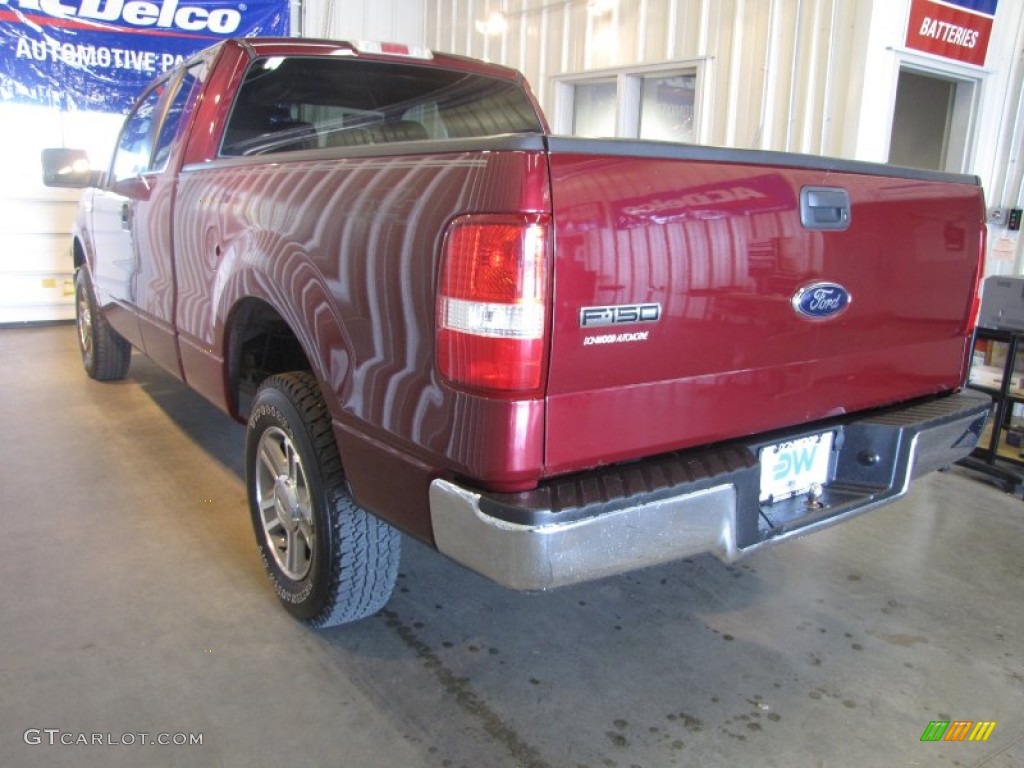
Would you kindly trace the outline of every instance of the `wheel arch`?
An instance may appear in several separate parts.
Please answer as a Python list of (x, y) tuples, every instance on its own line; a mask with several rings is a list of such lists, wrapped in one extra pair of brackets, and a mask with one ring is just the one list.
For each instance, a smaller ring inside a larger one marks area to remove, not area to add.
[[(323, 312), (315, 312), (318, 322), (310, 324), (308, 311), (298, 311), (294, 302), (281, 302), (262, 295), (246, 295), (238, 298), (224, 315), (223, 346), (225, 371), (231, 415), (240, 421), (247, 420), (255, 391), (265, 379), (275, 374), (303, 370), (311, 372), (317, 380), (329, 410), (335, 419), (340, 413), (339, 393), (347, 375), (347, 364), (348, 357), (339, 323), (323, 323)], [(313, 292), (307, 289), (302, 296)]]
[(81, 234), (77, 234), (72, 238), (71, 252), (73, 263), (73, 268), (77, 270), (83, 267), (90, 267), (91, 260), (87, 245)]
[(251, 407), (252, 398), (261, 383), (274, 374), (298, 370), (313, 371), (313, 364), (309, 351), (280, 311), (263, 298), (247, 296), (238, 300), (227, 314), (224, 330), (224, 359), (231, 416), (242, 422), (247, 420)]
[(427, 499), (421, 482), (429, 471), (421, 460), (411, 470), (402, 453), (388, 451), (389, 465), (402, 473), (398, 484), (375, 460), (382, 452), (366, 453), (365, 445), (380, 446), (369, 399), (361, 396), (360, 366), (373, 361), (374, 349), (358, 323), (369, 324), (362, 315), (367, 309), (352, 304), (342, 283), (324, 276), (313, 259), (300, 248), (275, 248), (276, 260), (259, 250), (233, 254), (229, 262), (238, 269), (216, 281), (222, 288), (216, 300), (215, 332), (223, 402), (234, 419), (247, 424), (257, 388), (268, 376), (306, 369), (314, 375), (332, 420), (333, 436), (350, 492), (355, 502), (374, 514), (425, 541), (431, 541), (430, 519), (419, 506), (414, 509), (396, 488), (413, 489), (418, 498)]

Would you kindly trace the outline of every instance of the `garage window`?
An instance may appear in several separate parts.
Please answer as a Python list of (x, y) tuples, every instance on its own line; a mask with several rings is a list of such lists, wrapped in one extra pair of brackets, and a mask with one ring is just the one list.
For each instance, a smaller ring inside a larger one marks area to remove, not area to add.
[(684, 142), (692, 143), (695, 139), (694, 130), (696, 84), (696, 74), (679, 73), (676, 74), (649, 76), (643, 78), (641, 105), (639, 117), (639, 135), (643, 139)]
[(655, 69), (642, 68), (559, 78), (556, 82), (556, 113), (555, 124), (557, 132), (590, 137), (620, 137), (691, 143), (699, 142), (699, 103), (700, 65)]
[(583, 136), (614, 136), (616, 129), (617, 97), (617, 86), (614, 80), (580, 83), (574, 87), (573, 124), (573, 134)]

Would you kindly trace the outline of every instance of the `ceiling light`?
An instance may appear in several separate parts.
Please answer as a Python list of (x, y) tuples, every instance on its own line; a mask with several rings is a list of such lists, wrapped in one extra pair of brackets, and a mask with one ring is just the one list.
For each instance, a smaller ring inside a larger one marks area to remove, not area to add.
[(480, 33), (489, 36), (495, 36), (503, 34), (507, 28), (507, 20), (503, 13), (499, 11), (494, 11), (488, 16), (486, 20), (477, 20), (475, 23), (476, 30)]
[(611, 12), (617, 8), (618, 4), (618, 0), (588, 0), (586, 5), (588, 14), (592, 16), (600, 16)]

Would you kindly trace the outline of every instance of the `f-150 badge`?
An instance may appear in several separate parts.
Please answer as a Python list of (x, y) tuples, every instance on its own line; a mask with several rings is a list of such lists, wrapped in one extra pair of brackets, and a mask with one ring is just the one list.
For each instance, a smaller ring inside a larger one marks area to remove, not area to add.
[[(635, 324), (650, 324), (659, 322), (661, 314), (661, 305), (657, 303), (584, 307), (580, 309), (579, 322), (582, 329), (607, 328)], [(616, 332), (599, 335), (588, 335), (583, 338), (583, 345), (588, 346), (634, 342), (646, 342), (650, 335), (647, 330), (622, 333)]]
[(813, 320), (822, 320), (834, 317), (845, 311), (849, 306), (852, 300), (851, 294), (841, 285), (829, 282), (817, 282), (801, 288), (792, 298), (792, 307), (798, 314)]
[(584, 328), (641, 323), (654, 323), (660, 321), (661, 305), (656, 303), (641, 304), (585, 307), (580, 309), (580, 326)]

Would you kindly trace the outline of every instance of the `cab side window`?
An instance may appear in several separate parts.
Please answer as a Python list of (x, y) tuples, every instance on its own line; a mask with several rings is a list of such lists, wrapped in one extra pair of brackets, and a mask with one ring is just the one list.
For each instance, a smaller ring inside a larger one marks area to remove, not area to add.
[(173, 144), (195, 107), (207, 67), (204, 61), (193, 66), (171, 81), (163, 80), (150, 89), (127, 118), (113, 160), (111, 178), (112, 183), (122, 182), (148, 172), (160, 172), (166, 167)]
[(152, 135), (162, 89), (158, 87), (150, 90), (126, 120), (113, 160), (111, 181), (115, 183), (133, 178), (149, 169), (152, 152)]
[(191, 67), (185, 71), (178, 82), (175, 94), (169, 105), (157, 138), (156, 145), (150, 170), (159, 172), (165, 168), (171, 152), (172, 145), (180, 133), (183, 126), (187, 125), (198, 98), (206, 71), (206, 64), (202, 63)]

